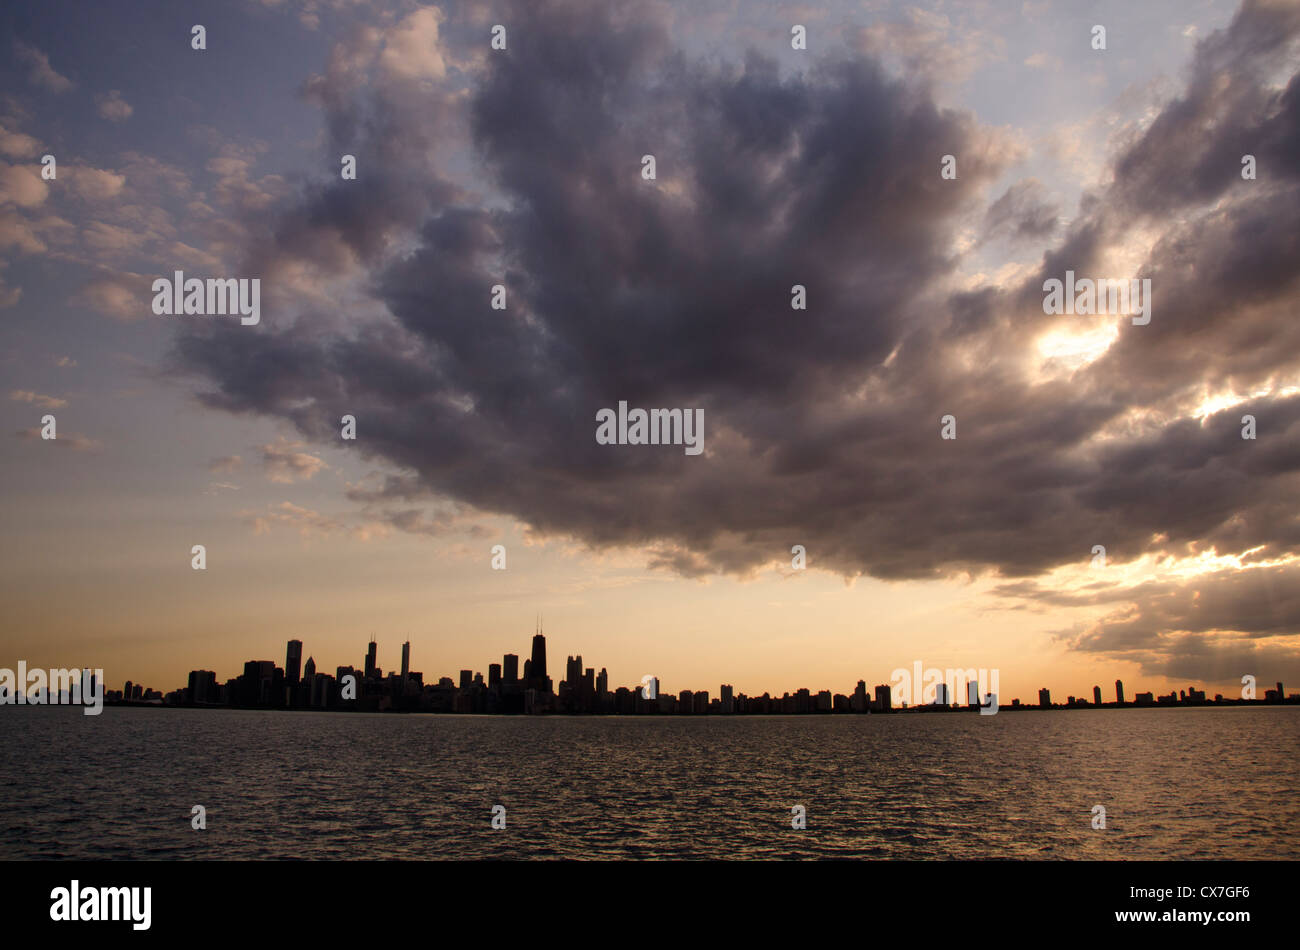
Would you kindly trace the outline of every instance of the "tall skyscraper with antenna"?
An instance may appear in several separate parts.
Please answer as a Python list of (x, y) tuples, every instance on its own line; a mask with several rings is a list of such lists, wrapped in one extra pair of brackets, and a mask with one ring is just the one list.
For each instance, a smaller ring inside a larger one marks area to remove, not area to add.
[(547, 674), (546, 645), (539, 618), (536, 632), (532, 642), (532, 652), (529, 667), (529, 686), (542, 692), (552, 692), (550, 677)]

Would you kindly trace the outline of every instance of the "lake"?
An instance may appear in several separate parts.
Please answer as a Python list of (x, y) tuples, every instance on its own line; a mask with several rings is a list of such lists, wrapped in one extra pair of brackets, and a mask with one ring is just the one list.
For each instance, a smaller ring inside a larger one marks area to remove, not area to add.
[[(70, 707), (0, 707), (0, 847), (7, 858), (171, 859), (680, 858), (1117, 859), (1300, 858), (1300, 707), (1091, 710), (1017, 713), (739, 717), (494, 717), (172, 709), (107, 708), (97, 718)], [(193, 805), (206, 809), (206, 830), (191, 829)], [(492, 829), (492, 809), (505, 805), (505, 830)], [(794, 805), (806, 812), (806, 829), (790, 827)], [(1095, 805), (1105, 807), (1105, 830), (1092, 828)]]

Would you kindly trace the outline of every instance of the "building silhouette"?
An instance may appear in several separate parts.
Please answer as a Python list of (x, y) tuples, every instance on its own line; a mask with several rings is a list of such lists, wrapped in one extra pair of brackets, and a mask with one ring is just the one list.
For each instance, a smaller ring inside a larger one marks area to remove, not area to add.
[(214, 704), (219, 702), (220, 696), (215, 672), (211, 671), (197, 670), (189, 674), (187, 687), (189, 704)]
[(552, 690), (551, 680), (547, 673), (546, 643), (544, 634), (539, 631), (533, 637), (531, 659), (526, 667), (526, 676), (528, 688), (543, 694), (549, 694)]
[(298, 685), (300, 678), (301, 660), (303, 643), (299, 640), (294, 639), (288, 641), (286, 653), (286, 661), (284, 669), (285, 681), (290, 687)]
[[(302, 642), (288, 640), (284, 670), (269, 660), (245, 661), (242, 674), (219, 684), (214, 671), (191, 670), (185, 686), (165, 694), (127, 679), (122, 692), (107, 691), (104, 701), (157, 703), (171, 705), (348, 710), (507, 714), (546, 713), (644, 715), (865, 714), (893, 712), (891, 684), (880, 684), (869, 694), (865, 680), (858, 680), (852, 695), (802, 688), (779, 695), (748, 696), (723, 682), (715, 699), (707, 690), (664, 691), (658, 677), (647, 675), (638, 683), (610, 689), (609, 671), (586, 666), (581, 654), (568, 655), (558, 693), (547, 673), (546, 641), (539, 624), (521, 678), (518, 654), (504, 654), (501, 663), (488, 663), (487, 673), (461, 669), (457, 680), (444, 676), (426, 685), (423, 674), (410, 669), (410, 641), (403, 642), (401, 672), (384, 676), (377, 663), (377, 642), (371, 636), (363, 677), (351, 666), (338, 666), (336, 676), (320, 673), (310, 655), (299, 674)], [(1140, 691), (1132, 704), (1125, 704), (1123, 681), (1115, 680), (1117, 706), (1178, 707), (1210, 705), (1205, 690), (1192, 686), (1163, 695)], [(965, 712), (982, 707), (977, 682), (967, 681), (966, 703), (956, 703), (949, 683), (937, 683), (932, 703), (902, 704), (906, 712)], [(1018, 698), (997, 708), (1008, 710), (1096, 708), (1103, 705), (1100, 686), (1092, 687), (1092, 702), (1070, 695), (1061, 708), (1053, 705), (1049, 688), (1040, 688), (1037, 706), (1022, 704)], [(1260, 699), (1227, 699), (1217, 693), (1211, 704), (1300, 703), (1300, 696), (1286, 697), (1280, 681)], [(989, 693), (984, 700), (994, 706), (997, 699)]]

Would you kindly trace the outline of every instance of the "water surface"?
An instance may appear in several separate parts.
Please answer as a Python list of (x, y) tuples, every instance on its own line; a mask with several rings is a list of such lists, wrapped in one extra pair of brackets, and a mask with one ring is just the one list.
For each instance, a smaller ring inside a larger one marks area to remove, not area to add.
[[(211, 710), (108, 708), (97, 718), (68, 707), (0, 708), (0, 852), (11, 858), (155, 859), (160, 858), (312, 859), (537, 858), (1036, 858), (1041, 859), (1300, 858), (1300, 708), (1166, 709), (873, 716), (528, 718)], [(207, 830), (191, 830), (191, 805), (207, 810)], [(791, 807), (806, 808), (807, 830), (791, 830)], [(491, 830), (491, 808), (506, 806), (506, 830)], [(1092, 830), (1092, 809), (1106, 807), (1106, 831)]]

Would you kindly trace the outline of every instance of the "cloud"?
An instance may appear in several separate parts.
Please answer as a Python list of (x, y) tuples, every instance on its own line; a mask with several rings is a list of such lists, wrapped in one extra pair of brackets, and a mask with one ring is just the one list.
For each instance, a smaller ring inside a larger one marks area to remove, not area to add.
[(47, 246), (37, 234), (34, 226), (15, 211), (0, 207), (0, 250), (14, 248), (25, 253), (40, 253), (47, 250)]
[(24, 208), (32, 208), (44, 202), (49, 194), (46, 184), (41, 178), (39, 173), (31, 167), (23, 166), (13, 166), (0, 163), (0, 205), (8, 203)]
[(904, 19), (878, 21), (856, 30), (856, 45), (861, 52), (879, 59), (896, 63), (909, 75), (927, 75), (950, 82), (963, 81), (987, 64), (1004, 58), (1005, 39), (997, 33), (972, 28), (969, 24), (955, 24), (943, 13), (912, 7), (907, 9)]
[(124, 175), (114, 172), (86, 166), (61, 166), (60, 173), (60, 180), (66, 180), (70, 189), (80, 197), (90, 201), (101, 201), (116, 197), (122, 192), (126, 179)]
[(220, 153), (209, 160), (205, 169), (216, 177), (213, 194), (221, 204), (240, 211), (258, 211), (269, 207), (284, 187), (284, 181), (279, 176), (271, 175), (255, 180), (249, 175), (257, 157), (252, 151), (228, 143), (220, 146)]
[(370, 522), (393, 527), (407, 533), (435, 537), (441, 537), (453, 534), (467, 534), (472, 537), (487, 537), (490, 533), (486, 527), (466, 520), (463, 513), (447, 508), (430, 512), (420, 508), (383, 511), (371, 517)]
[[(1261, 166), (1272, 170), (1270, 174), (1294, 183), (1300, 173), (1295, 157), (1300, 146), (1300, 82), (1294, 69), (1300, 23), (1300, 5), (1274, 1), (1245, 3), (1228, 28), (1215, 32), (1196, 44), (1190, 80), (1180, 96), (1165, 107), (1115, 164), (1115, 202), (1141, 213), (1154, 214), (1207, 203), (1241, 190), (1239, 174), (1225, 175), (1223, 168), (1240, 172), (1242, 154), (1255, 153)], [(1290, 66), (1288, 84), (1279, 91), (1271, 82), (1273, 71)]]
[(1137, 663), (1144, 674), (1194, 681), (1221, 682), (1236, 681), (1246, 674), (1292, 678), (1300, 675), (1300, 647), (1295, 634), (1300, 628), (1300, 561), (1284, 564), (1203, 574), (1187, 582), (1150, 582), (1127, 594), (1120, 605), (1066, 639), (1071, 649)]
[(269, 480), (273, 482), (286, 484), (309, 480), (320, 471), (329, 468), (318, 456), (296, 450), (304, 446), (298, 442), (289, 442), (282, 439), (278, 442), (261, 446), (263, 466)]
[[(104, 272), (86, 282), (72, 298), (71, 303), (123, 320), (135, 320), (153, 316), (149, 292), (150, 279), (143, 275), (126, 272)], [(103, 232), (106, 240), (112, 240), (112, 229)], [(93, 231), (90, 242), (94, 243)]]
[(75, 452), (97, 452), (103, 448), (103, 443), (98, 440), (90, 438), (78, 433), (59, 433), (56, 438), (48, 440), (41, 439), (41, 427), (32, 427), (15, 432), (16, 437), (26, 441), (40, 441), (45, 444)]
[(212, 473), (225, 473), (237, 471), (242, 467), (242, 458), (238, 455), (232, 455), (212, 459), (208, 467), (208, 471)]
[(44, 395), (28, 390), (15, 390), (10, 393), (11, 400), (32, 404), (43, 409), (59, 409), (68, 405), (67, 401), (61, 398)]
[(445, 15), (436, 7), (425, 7), (407, 16), (397, 28), (389, 33), (380, 60), (381, 68), (390, 74), (407, 79), (418, 78), (441, 79), (446, 75), (446, 66), (440, 50), (439, 26)]
[[(288, 421), (306, 443), (336, 439), (339, 415), (356, 414), (369, 457), (403, 473), (378, 490), (390, 499), (440, 497), (597, 547), (636, 547), (657, 565), (690, 576), (751, 573), (804, 543), (818, 567), (845, 575), (913, 579), (986, 572), (1028, 578), (1086, 558), (1096, 542), (1122, 563), (1164, 544), (1214, 544), (1221, 550), (1300, 551), (1293, 499), (1300, 454), (1300, 397), (1287, 387), (1300, 357), (1297, 322), (1300, 78), (1271, 85), (1298, 33), (1295, 15), (1272, 4), (1247, 3), (1228, 27), (1199, 42), (1186, 87), (1120, 148), (1109, 184), (1085, 195), (1067, 227), (1032, 181), (988, 193), (1021, 156), (1014, 140), (932, 100), (927, 83), (892, 75), (871, 54), (829, 54), (793, 75), (755, 51), (736, 64), (695, 58), (672, 44), (663, 8), (638, 4), (519, 3), (509, 19), (530, 41), (486, 61), (465, 96), (446, 94), (430, 66), (414, 79), (381, 65), (384, 32), (360, 30), (343, 38), (304, 95), (323, 109), (331, 150), (356, 153), (367, 183), (323, 182), (269, 205), (247, 248), (247, 270), (297, 288), (315, 274), (348, 275), (380, 305), (370, 315), (303, 295), (294, 320), (268, 312), (256, 334), (209, 322), (184, 326), (176, 344), (177, 368), (204, 378), (206, 405)], [(1069, 268), (1086, 275), (1153, 277), (1155, 308), (1149, 327), (1116, 317), (1044, 316), (1041, 283)], [(634, 406), (703, 408), (706, 452), (595, 444), (595, 413), (622, 400)], [(960, 232), (970, 220), (1043, 247), (1039, 265), (1013, 279), (958, 286)], [(452, 182), (428, 152), (463, 122), (484, 180), (476, 191)], [(1043, 357), (1043, 337), (1106, 330), (1114, 338), (1068, 367)], [(1232, 413), (1198, 414), (1207, 386), (1257, 393)], [(1270, 176), (1246, 183), (1238, 175), (1240, 142), (1252, 142)], [(1258, 441), (1241, 440), (1239, 415), (1250, 410), (1264, 423)], [(941, 180), (938, 158), (959, 155), (960, 178)], [(808, 310), (789, 309), (794, 283), (808, 287)], [(640, 157), (656, 154), (659, 180), (641, 179)], [(958, 439), (940, 440), (940, 417), (956, 415)], [(495, 283), (510, 292), (506, 311), (487, 305)], [(915, 50), (943, 24), (917, 24)]]
[(0, 153), (12, 158), (34, 158), (40, 151), (40, 144), (36, 139), (24, 133), (9, 130), (0, 124)]
[(203, 492), (204, 495), (219, 495), (224, 491), (234, 491), (239, 490), (240, 486), (232, 483), (224, 482), (210, 482), (207, 487)]
[(344, 525), (338, 520), (325, 515), (320, 512), (285, 501), (277, 505), (268, 505), (265, 510), (260, 512), (247, 510), (240, 513), (240, 517), (251, 526), (256, 534), (267, 534), (277, 525), (297, 529), (302, 537), (306, 538), (318, 534), (330, 534), (343, 529)]
[(1050, 236), (1057, 226), (1059, 218), (1059, 209), (1047, 200), (1044, 187), (1036, 179), (1028, 179), (1009, 186), (1002, 196), (990, 205), (985, 216), (985, 227), (988, 238), (1006, 234), (1013, 239), (1034, 239), (1041, 240)]
[(82, 240), (91, 250), (104, 257), (117, 256), (134, 248), (139, 240), (133, 232), (126, 228), (119, 227), (100, 221), (91, 221), (82, 230)]
[(118, 90), (111, 90), (106, 94), (100, 94), (95, 97), (98, 113), (101, 117), (115, 122), (124, 121), (132, 115), (134, 110), (131, 105), (124, 100)]
[(41, 86), (55, 93), (65, 92), (73, 88), (74, 83), (54, 70), (45, 54), (35, 47), (29, 46), (19, 41), (14, 41), (14, 48), (17, 59), (29, 66), (28, 80), (35, 85)]

